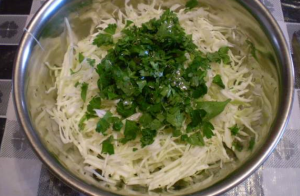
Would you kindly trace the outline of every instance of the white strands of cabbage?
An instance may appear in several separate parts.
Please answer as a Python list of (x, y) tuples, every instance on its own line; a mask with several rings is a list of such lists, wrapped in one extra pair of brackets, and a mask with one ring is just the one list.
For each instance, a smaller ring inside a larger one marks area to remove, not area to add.
[[(93, 176), (108, 183), (115, 184), (122, 180), (128, 185), (139, 185), (146, 186), (151, 190), (158, 188), (166, 188), (172, 190), (172, 186), (181, 179), (192, 181), (198, 178), (200, 171), (212, 169), (220, 169), (227, 163), (234, 164), (234, 160), (228, 155), (223, 143), (236, 152), (232, 144), (235, 139), (239, 141), (248, 142), (251, 135), (255, 135), (257, 141), (259, 134), (257, 128), (261, 127), (262, 131), (267, 131), (272, 119), (262, 126), (261, 118), (266, 115), (275, 111), (271, 104), (278, 100), (271, 100), (265, 93), (277, 83), (267, 73), (262, 70), (256, 61), (245, 62), (248, 57), (247, 51), (242, 51), (238, 56), (229, 51), (230, 64), (212, 63), (211, 70), (208, 70), (207, 84), (209, 91), (203, 101), (223, 101), (229, 98), (232, 100), (221, 114), (210, 121), (215, 128), (213, 137), (205, 140), (205, 147), (192, 147), (187, 144), (178, 143), (177, 139), (159, 129), (158, 134), (153, 144), (142, 148), (137, 140), (123, 145), (116, 140), (123, 137), (123, 129), (119, 132), (113, 132), (110, 128), (105, 136), (95, 131), (98, 120), (104, 116), (108, 110), (118, 117), (115, 107), (117, 102), (107, 102), (108, 107), (100, 110), (95, 110), (98, 117), (84, 122), (83, 130), (79, 130), (78, 124), (86, 112), (89, 101), (98, 94), (97, 81), (99, 77), (94, 68), (88, 64), (87, 59), (95, 59), (97, 66), (107, 54), (107, 49), (101, 47), (99, 48), (92, 44), (95, 37), (105, 29), (109, 24), (116, 23), (117, 27), (114, 42), (121, 38), (121, 30), (126, 26), (126, 20), (131, 20), (137, 27), (153, 18), (159, 18), (163, 12), (154, 0), (150, 5), (140, 4), (135, 8), (126, 0), (124, 11), (118, 10), (109, 2), (102, 7), (96, 2), (95, 9), (79, 17), (83, 20), (91, 19), (93, 23), (91, 31), (97, 27), (102, 30), (78, 42), (69, 22), (66, 18), (65, 20), (69, 46), (61, 67), (46, 64), (56, 78), (54, 87), (47, 89), (51, 93), (55, 87), (57, 91), (56, 107), (45, 111), (55, 120), (59, 128), (60, 140), (64, 143), (66, 148), (72, 144), (77, 148), (80, 154), (68, 155), (63, 151), (61, 153), (72, 158), (62, 158), (69, 168), (76, 168), (84, 179), (95, 184), (99, 184)], [(209, 10), (202, 8), (186, 12), (182, 9), (178, 11), (178, 17), (181, 25), (185, 30), (187, 34), (191, 34), (194, 42), (202, 53), (217, 52), (222, 46), (235, 47), (227, 40), (235, 40), (236, 36), (235, 31), (236, 27), (217, 26), (213, 24)], [(101, 153), (102, 143), (112, 135), (114, 139), (114, 148), (115, 154), (109, 155)], [(220, 74), (225, 86), (223, 90), (213, 84), (212, 79), (216, 74)], [(85, 103), (81, 98), (81, 83), (88, 83), (87, 97)], [(237, 136), (233, 136), (229, 128), (238, 125), (241, 129)], [(48, 136), (48, 140), (52, 140), (53, 145), (63, 147), (55, 136)], [(215, 175), (213, 172), (208, 172), (209, 176), (203, 179), (202, 183), (209, 183)], [(136, 113), (126, 119), (137, 121), (142, 113)], [(218, 16), (213, 16), (213, 20), (222, 25), (223, 19)], [(80, 64), (78, 58), (79, 52), (85, 57)], [(114, 12), (114, 16), (105, 11), (105, 6)], [(176, 11), (180, 6), (176, 4), (170, 8)], [(36, 119), (40, 121), (45, 112)], [(268, 81), (263, 80), (262, 76), (268, 77)], [(251, 70), (252, 65), (256, 71)], [(270, 80), (274, 85), (269, 85)], [(71, 74), (70, 70), (76, 73)], [(191, 59), (187, 54), (187, 59)]]

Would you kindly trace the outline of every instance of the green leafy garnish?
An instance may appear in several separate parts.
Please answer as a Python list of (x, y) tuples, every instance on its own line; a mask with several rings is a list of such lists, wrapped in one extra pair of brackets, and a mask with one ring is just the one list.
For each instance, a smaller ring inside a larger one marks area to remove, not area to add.
[(79, 130), (83, 130), (85, 125), (84, 123), (87, 119), (86, 115), (85, 115), (80, 119), (79, 123), (78, 128), (79, 126)]
[(202, 102), (198, 102), (197, 101), (196, 106), (198, 109), (202, 109), (206, 111), (206, 116), (205, 114), (204, 120), (208, 121), (213, 118), (222, 113), (226, 106), (231, 100), (229, 99), (223, 102), (211, 101)]
[(107, 28), (104, 29), (104, 33), (105, 32), (111, 35), (114, 35), (116, 31), (117, 25), (115, 24), (109, 24)]
[(78, 55), (78, 59), (79, 63), (82, 63), (85, 57), (84, 58), (83, 53), (80, 52)]
[(82, 82), (81, 89), (81, 97), (84, 102), (86, 101), (87, 92), (88, 88), (88, 84), (84, 82), (83, 84)]
[[(106, 134), (106, 130), (111, 127), (116, 131), (121, 131), (124, 127), (121, 121), (138, 112), (143, 113), (137, 122), (126, 120), (124, 128), (124, 137), (119, 140), (123, 143), (135, 140), (139, 134), (142, 147), (154, 142), (157, 131), (163, 127), (175, 137), (181, 136), (182, 140), (192, 145), (204, 146), (203, 136), (209, 139), (213, 136), (213, 125), (208, 121), (221, 113), (230, 100), (223, 102), (198, 102), (201, 98), (207, 94), (208, 90), (206, 83), (207, 70), (210, 69), (210, 63), (214, 62), (226, 64), (230, 62), (228, 54), (229, 47), (221, 47), (217, 52), (205, 54), (201, 53), (193, 42), (191, 35), (187, 35), (182, 27), (176, 14), (170, 10), (166, 10), (158, 19), (154, 18), (138, 27), (131, 21), (126, 21), (126, 25), (121, 32), (121, 38), (114, 43), (113, 36), (117, 28), (116, 24), (112, 24), (97, 35), (93, 42), (97, 47), (110, 46), (106, 55), (96, 67), (96, 71), (100, 76), (97, 83), (99, 90), (99, 100), (119, 100), (115, 108), (121, 119), (115, 116), (100, 119), (97, 126), (97, 131)], [(198, 0), (190, 0), (186, 5), (186, 11), (192, 9), (198, 5)], [(87, 114), (94, 114), (95, 107), (91, 105)], [(221, 85), (221, 79), (215, 78), (214, 83)], [(88, 63), (93, 67), (96, 62), (87, 59)], [(184, 122), (188, 123), (187, 130), (182, 129)]]
[(98, 109), (102, 108), (101, 107), (101, 98), (99, 97), (93, 97), (91, 101), (89, 103), (87, 107), (87, 110), (86, 115), (90, 117), (88, 118), (92, 117), (95, 117), (96, 112), (93, 110)]
[(167, 119), (166, 117), (167, 122), (169, 122), (172, 126), (177, 127), (181, 127), (184, 120), (184, 115), (180, 110), (179, 108), (172, 108), (167, 114)]
[(207, 54), (207, 58), (212, 62), (222, 63), (221, 62), (221, 61), (225, 64), (231, 63), (230, 62), (230, 57), (228, 55), (229, 48), (227, 47), (221, 47), (217, 52), (213, 53), (211, 53)]
[(255, 145), (255, 139), (253, 136), (249, 142), (249, 147), (248, 148), (249, 150), (253, 150), (253, 149)]
[(198, 6), (199, 3), (198, 0), (189, 0), (186, 4), (185, 6), (187, 10), (190, 10)]
[(249, 44), (250, 50), (251, 55), (257, 60), (258, 60), (256, 52), (257, 52), (257, 50), (254, 44), (254, 43), (249, 40), (246, 40), (246, 43)]
[(191, 136), (186, 138), (186, 142), (194, 146), (204, 146), (204, 142), (202, 134), (199, 132), (192, 134)]
[(92, 67), (94, 67), (96, 62), (95, 59), (92, 59), (88, 58), (87, 60), (88, 64)]
[(236, 141), (234, 142), (232, 143), (234, 144), (232, 144), (235, 149), (240, 152), (242, 151), (244, 147), (240, 142)]
[(153, 143), (154, 141), (154, 137), (155, 137), (157, 132), (155, 131), (157, 130), (146, 129), (144, 129), (141, 131), (142, 135), (140, 142), (141, 142), (141, 146), (144, 147)]
[(232, 130), (231, 131), (232, 136), (233, 135), (237, 135), (240, 129), (239, 128), (236, 124), (228, 129)]
[(106, 135), (106, 132), (109, 127), (110, 127), (109, 118), (113, 115), (109, 112), (107, 112), (98, 122), (96, 127), (96, 131), (99, 133), (103, 133), (101, 134)]
[(225, 86), (220, 75), (219, 74), (217, 75), (213, 78), (213, 83), (217, 85), (223, 89), (225, 88)]
[(120, 131), (122, 129), (123, 125), (123, 124), (120, 118), (116, 117), (110, 117), (109, 120), (113, 125), (113, 130), (116, 131)]
[(93, 43), (93, 45), (95, 45), (99, 47), (102, 46), (108, 46), (113, 44), (113, 39), (112, 35), (108, 34), (98, 34), (94, 40)]
[(214, 130), (214, 126), (209, 122), (204, 122), (203, 125), (203, 133), (205, 137), (209, 139), (210, 138), (215, 134), (211, 131)]
[(113, 139), (113, 138), (111, 135), (109, 138), (104, 141), (103, 140), (102, 147), (102, 153), (111, 155), (114, 154), (114, 147), (112, 143)]
[(108, 46), (113, 44), (113, 39), (112, 35), (115, 34), (115, 33), (117, 26), (116, 24), (109, 24), (107, 28), (104, 29), (104, 32), (106, 33), (99, 33), (93, 41), (93, 45), (95, 45), (99, 47), (104, 46)]
[(121, 138), (121, 142), (125, 144), (126, 143), (129, 141), (134, 140), (135, 140), (140, 129), (136, 122), (128, 120), (126, 120), (124, 134), (125, 137), (122, 140)]

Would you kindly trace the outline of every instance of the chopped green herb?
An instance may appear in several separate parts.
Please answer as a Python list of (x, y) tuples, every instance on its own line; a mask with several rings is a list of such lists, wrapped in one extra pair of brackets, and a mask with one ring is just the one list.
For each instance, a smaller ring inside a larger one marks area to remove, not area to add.
[(123, 125), (123, 124), (120, 118), (116, 117), (112, 117), (108, 120), (113, 124), (113, 130), (116, 131), (120, 131), (122, 129)]
[(78, 59), (79, 63), (82, 63), (85, 58), (83, 55), (84, 54), (80, 52), (78, 55)]
[(114, 147), (112, 143), (111, 142), (113, 141), (113, 137), (111, 135), (109, 138), (104, 141), (103, 140), (102, 147), (102, 153), (111, 155), (114, 154)]
[(131, 25), (132, 23), (133, 25), (133, 21), (129, 20), (127, 20), (126, 23), (125, 28)]
[(249, 150), (253, 150), (255, 145), (255, 139), (256, 138), (252, 137), (249, 143), (249, 147), (248, 148)]
[(226, 106), (231, 100), (229, 99), (223, 102), (212, 101), (202, 102), (197, 102), (196, 104), (196, 108), (205, 110), (206, 112), (206, 117), (205, 115), (204, 120), (208, 121), (218, 115), (224, 110)]
[(84, 82), (83, 84), (82, 82), (81, 89), (81, 97), (84, 102), (86, 101), (87, 92), (88, 88), (88, 84)]
[(109, 24), (107, 28), (104, 29), (104, 33), (105, 32), (111, 35), (114, 35), (116, 31), (117, 27), (117, 25), (115, 24)]
[(92, 67), (94, 67), (96, 62), (95, 59), (92, 59), (88, 58), (87, 60), (88, 64)]
[(240, 129), (239, 128), (236, 123), (235, 125), (229, 128), (231, 131), (232, 136), (233, 135), (237, 135)]
[(106, 135), (106, 132), (109, 127), (110, 127), (109, 118), (113, 115), (109, 112), (107, 112), (98, 122), (96, 127), (96, 131), (99, 133), (103, 133), (101, 134)]
[(134, 148), (132, 149), (134, 153), (136, 151), (139, 149), (137, 148)]
[(140, 129), (139, 128), (139, 127), (136, 122), (128, 120), (126, 120), (124, 134), (125, 137), (122, 139), (121, 140), (122, 143), (127, 143), (128, 141), (135, 140)]
[(194, 146), (204, 146), (204, 142), (202, 134), (199, 132), (193, 134), (189, 137), (188, 137), (186, 141), (190, 144)]
[(98, 34), (94, 40), (93, 43), (93, 45), (96, 45), (98, 47), (104, 46), (108, 46), (113, 44), (113, 39), (112, 35), (108, 34)]
[(204, 122), (203, 125), (203, 133), (205, 137), (209, 139), (210, 138), (214, 135), (213, 131), (211, 130), (214, 130), (214, 126), (209, 122)]
[(96, 112), (93, 110), (98, 109), (102, 108), (101, 107), (101, 98), (99, 97), (93, 97), (91, 101), (89, 103), (87, 107), (87, 114), (91, 115), (95, 115)]
[(213, 78), (213, 83), (217, 85), (223, 89), (225, 88), (225, 86), (220, 75), (219, 74), (217, 75)]
[(144, 129), (141, 131), (142, 135), (140, 142), (141, 140), (141, 146), (144, 147), (153, 143), (154, 141), (154, 137), (155, 137), (157, 133), (156, 130), (146, 129)]
[(227, 47), (221, 47), (217, 52), (213, 53), (211, 53), (207, 54), (207, 58), (212, 62), (216, 62), (221, 63), (221, 61), (225, 64), (231, 63), (230, 62), (230, 57), (228, 55), (229, 48)]
[(186, 4), (185, 6), (187, 10), (190, 10), (198, 6), (199, 3), (198, 0), (189, 0)]
[(77, 81), (74, 86), (75, 86), (75, 89), (80, 83)]
[(254, 44), (254, 43), (249, 40), (246, 40), (246, 43), (249, 44), (250, 50), (251, 55), (257, 60), (258, 60), (256, 52), (257, 52), (257, 50)]
[(184, 114), (182, 113), (181, 112), (179, 108), (172, 108), (167, 114), (167, 119), (166, 117), (167, 122), (169, 122), (172, 126), (177, 127), (181, 127), (184, 120)]
[(83, 130), (85, 125), (84, 123), (87, 119), (86, 115), (85, 115), (80, 119), (79, 123), (78, 128), (79, 126), (79, 130)]

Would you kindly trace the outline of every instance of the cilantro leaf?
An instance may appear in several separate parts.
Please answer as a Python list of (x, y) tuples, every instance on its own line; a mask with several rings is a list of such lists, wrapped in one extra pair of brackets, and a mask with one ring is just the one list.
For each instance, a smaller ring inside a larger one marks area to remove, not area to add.
[(109, 138), (104, 141), (103, 140), (102, 147), (102, 153), (111, 155), (114, 154), (114, 147), (112, 143), (111, 143), (113, 139), (113, 138), (111, 135)]
[(84, 102), (86, 101), (87, 92), (88, 88), (88, 84), (84, 82), (83, 84), (82, 82), (81, 89), (81, 97)]
[(233, 135), (237, 135), (240, 129), (239, 128), (236, 123), (235, 125), (229, 128), (231, 131), (232, 136)]
[(91, 101), (89, 103), (87, 107), (87, 112), (91, 114), (95, 114), (95, 110), (94, 112), (95, 109), (100, 109), (101, 107), (101, 98), (99, 97), (93, 97)]
[(199, 3), (198, 0), (189, 0), (186, 4), (185, 6), (187, 10), (190, 10), (196, 7), (196, 5), (197, 7)]
[(206, 112), (205, 111), (200, 109), (201, 110), (192, 110), (190, 113), (191, 121), (188, 125), (187, 132), (190, 132), (191, 131), (202, 123), (202, 120), (206, 114)]
[(139, 127), (136, 122), (128, 120), (126, 120), (124, 134), (125, 137), (121, 139), (121, 143), (125, 144), (126, 143), (129, 141), (134, 140), (136, 139), (137, 135), (137, 134), (139, 131), (140, 130)]
[(107, 112), (98, 122), (96, 127), (96, 131), (99, 133), (103, 133), (101, 134), (106, 135), (106, 132), (107, 130), (110, 126), (110, 124), (108, 120), (112, 115), (110, 112)]
[(104, 33), (105, 32), (111, 35), (114, 35), (116, 31), (117, 27), (117, 25), (115, 24), (109, 24), (107, 28), (104, 29)]
[(196, 102), (196, 108), (205, 110), (206, 111), (206, 115), (203, 120), (209, 121), (211, 119), (215, 117), (221, 113), (222, 113), (226, 106), (231, 100), (229, 99), (223, 102), (212, 101), (200, 102)]
[(169, 122), (172, 126), (177, 127), (181, 127), (184, 120), (184, 114), (180, 112), (180, 109), (178, 108), (172, 108), (167, 114), (167, 119), (166, 117), (167, 122)]
[(93, 67), (95, 66), (96, 61), (97, 60), (88, 58), (87, 61), (90, 66)]
[(207, 91), (207, 86), (204, 84), (202, 84), (198, 86), (196, 90), (193, 91), (192, 96), (192, 97), (197, 99), (198, 98), (202, 97), (206, 94), (208, 90)]
[(150, 124), (153, 120), (152, 116), (150, 114), (146, 113), (145, 113), (140, 117), (139, 122), (144, 128), (148, 128)]
[(93, 45), (96, 45), (98, 47), (104, 46), (108, 46), (113, 44), (113, 39), (112, 35), (108, 34), (98, 34), (94, 40), (93, 41)]
[(78, 125), (79, 129), (79, 130), (83, 130), (85, 125), (84, 123), (87, 119), (86, 115), (84, 115), (80, 120)]
[(207, 54), (207, 58), (212, 62), (222, 63), (221, 62), (222, 60), (224, 64), (226, 64), (230, 63), (230, 59), (228, 55), (229, 48), (227, 47), (221, 47), (217, 52), (213, 53), (211, 53)]
[(123, 124), (120, 118), (116, 117), (110, 117), (109, 119), (109, 123), (110, 121), (113, 125), (113, 130), (118, 131), (120, 131), (122, 129), (123, 125)]
[(257, 52), (257, 50), (254, 44), (254, 43), (249, 40), (246, 40), (246, 42), (249, 46), (250, 48), (250, 52), (253, 57), (257, 60), (258, 60), (256, 52)]
[(130, 104), (132, 105), (126, 106), (125, 106), (123, 101), (121, 100), (120, 100), (117, 105), (117, 111), (122, 117), (126, 118), (136, 113), (136, 104), (134, 103)]
[(129, 26), (134, 22), (130, 20), (127, 20), (126, 23), (125, 28)]
[(249, 142), (249, 146), (248, 149), (251, 150), (253, 150), (255, 145), (255, 139), (253, 136)]
[[(200, 132), (196, 132), (198, 133), (195, 133), (188, 137), (186, 140), (188, 143), (194, 146), (204, 146), (204, 142), (202, 134)], [(184, 138), (185, 140), (185, 137)]]
[(223, 89), (225, 88), (225, 86), (220, 75), (219, 74), (217, 75), (213, 78), (213, 83), (217, 85)]
[(202, 126), (203, 130), (204, 136), (209, 139), (210, 138), (215, 134), (211, 131), (214, 130), (214, 126), (209, 122), (204, 122), (203, 124), (203, 128)]
[(142, 136), (140, 140), (142, 148), (143, 147), (144, 147), (153, 143), (154, 141), (154, 137), (155, 137), (157, 133), (156, 130), (146, 129), (144, 129), (141, 131), (142, 135)]
[(82, 63), (85, 57), (84, 58), (83, 53), (80, 52), (78, 55), (78, 59), (79, 63)]

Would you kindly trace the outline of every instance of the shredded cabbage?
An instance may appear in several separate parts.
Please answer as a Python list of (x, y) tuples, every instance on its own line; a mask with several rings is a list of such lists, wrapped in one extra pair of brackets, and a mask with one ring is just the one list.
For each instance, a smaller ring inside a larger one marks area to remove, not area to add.
[[(121, 138), (121, 133), (111, 131), (105, 136), (95, 131), (98, 119), (104, 116), (107, 110), (96, 110), (97, 118), (87, 121), (83, 130), (79, 130), (78, 124), (86, 112), (88, 103), (98, 92), (97, 81), (99, 77), (94, 68), (89, 65), (87, 58), (95, 59), (97, 65), (106, 56), (107, 50), (102, 47), (98, 48), (92, 43), (97, 34), (110, 24), (117, 23), (116, 33), (113, 37), (115, 41), (121, 38), (121, 31), (125, 26), (125, 20), (131, 20), (137, 27), (153, 18), (159, 18), (165, 10), (154, 1), (150, 4), (139, 3), (136, 9), (126, 0), (124, 10), (120, 10), (112, 5), (114, 17), (95, 3), (91, 11), (79, 16), (82, 21), (91, 19), (93, 24), (89, 36), (80, 40), (72, 29), (72, 24), (65, 17), (65, 32), (59, 37), (46, 39), (40, 42), (44, 45), (51, 42), (53, 46), (51, 50), (46, 48), (49, 57), (61, 43), (62, 36), (67, 35), (68, 48), (61, 64), (47, 61), (45, 65), (50, 73), (50, 77), (54, 82), (54, 86), (47, 86), (44, 90), (55, 97), (55, 105), (50, 107), (42, 107), (42, 112), (34, 121), (38, 121), (45, 116), (50, 116), (54, 121), (53, 127), (47, 130), (53, 134), (46, 134), (46, 141), (59, 150), (62, 155), (59, 159), (67, 167), (81, 174), (82, 178), (97, 185), (99, 179), (112, 185), (122, 182), (127, 185), (140, 185), (152, 190), (159, 188), (165, 188), (171, 191), (179, 180), (190, 182), (196, 181), (201, 175), (205, 176), (199, 180), (208, 184), (216, 174), (217, 170), (222, 169), (225, 164), (235, 165), (237, 161), (245, 159), (251, 152), (245, 149), (240, 152), (233, 143), (236, 140), (242, 143), (254, 136), (256, 143), (260, 140), (261, 135), (269, 130), (274, 118), (276, 111), (277, 96), (271, 96), (278, 94), (277, 79), (262, 68), (258, 61), (250, 54), (249, 46), (245, 46), (246, 34), (240, 32), (237, 26), (225, 26), (215, 25), (215, 21), (224, 21), (220, 17), (212, 14), (209, 9), (201, 7), (187, 12), (178, 4), (172, 5), (171, 10), (176, 10), (181, 25), (187, 33), (192, 35), (193, 41), (204, 54), (218, 51), (223, 46), (229, 46), (230, 64), (213, 63), (207, 75), (206, 84), (209, 90), (202, 100), (209, 101), (232, 99), (224, 111), (212, 120), (214, 136), (209, 139), (205, 138), (205, 147), (200, 147), (187, 144), (177, 143), (175, 137), (160, 131), (152, 145), (141, 148), (139, 142), (122, 144), (116, 140), (114, 142), (115, 154), (111, 155), (101, 153), (102, 142), (111, 136), (115, 139)], [(221, 77), (225, 87), (222, 91), (212, 84), (212, 78), (218, 73)], [(84, 82), (89, 84), (85, 103), (81, 98), (81, 90), (75, 84)], [(107, 106), (114, 115), (118, 116), (115, 106), (116, 102), (106, 102)], [(229, 129), (235, 125), (241, 127), (239, 135), (233, 135)], [(127, 118), (134, 121), (139, 119), (142, 113), (137, 113)], [(76, 59), (81, 52), (85, 58), (81, 63)], [(79, 153), (71, 147), (75, 146)], [(71, 68), (76, 74), (70, 73)], [(132, 151), (133, 147), (139, 150)], [(99, 30), (95, 34), (95, 29)]]

